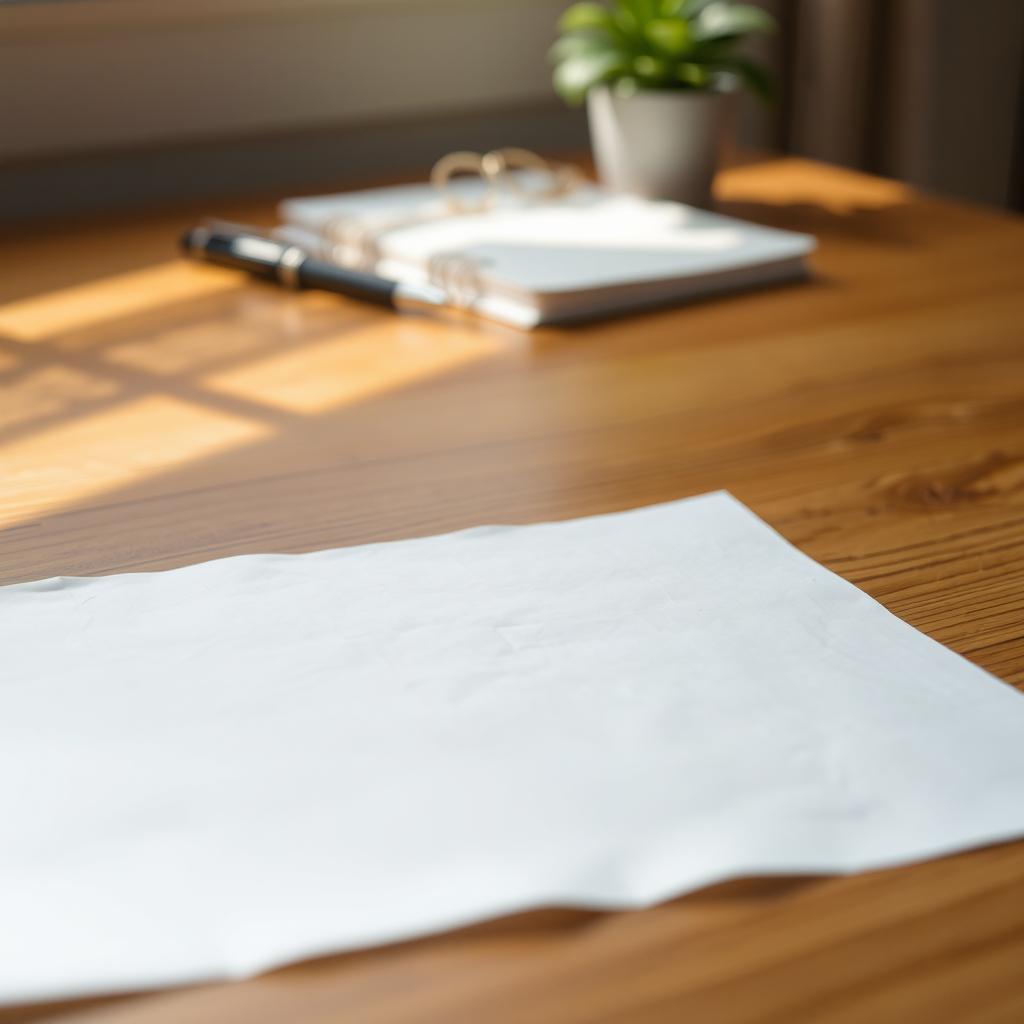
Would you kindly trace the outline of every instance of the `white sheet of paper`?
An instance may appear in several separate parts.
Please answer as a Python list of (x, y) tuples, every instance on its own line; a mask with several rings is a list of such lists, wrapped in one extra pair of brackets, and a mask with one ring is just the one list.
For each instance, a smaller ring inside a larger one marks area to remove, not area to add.
[(245, 975), (302, 957), (403, 939), (494, 915), (545, 905), (637, 908), (734, 875), (787, 872), (844, 872), (890, 865), (1024, 834), (1024, 698), (894, 617), (866, 595), (803, 556), (730, 496), (720, 493), (635, 511), (547, 525), (482, 528), (444, 536), (308, 554), (241, 556), (162, 573), (56, 579), (0, 589), (0, 1001), (36, 1000)]

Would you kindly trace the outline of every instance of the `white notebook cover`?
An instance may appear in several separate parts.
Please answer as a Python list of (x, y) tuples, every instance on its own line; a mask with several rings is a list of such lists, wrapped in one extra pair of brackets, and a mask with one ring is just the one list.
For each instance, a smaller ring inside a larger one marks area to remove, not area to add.
[[(324, 237), (339, 220), (362, 226), (377, 242), (375, 272), (402, 281), (435, 280), (453, 267), (459, 284), (471, 277), (469, 303), (490, 314), (525, 327), (547, 320), (568, 319), (656, 302), (695, 297), (797, 277), (804, 271), (802, 260), (816, 245), (811, 236), (764, 227), (677, 203), (610, 194), (594, 186), (583, 186), (564, 199), (540, 204), (511, 199), (486, 212), (447, 217), (443, 198), (429, 185), (410, 185), (283, 201), (278, 211), (285, 226), (278, 233), (315, 252), (346, 262), (359, 261), (342, 246), (331, 245)], [(481, 188), (475, 181), (456, 182), (463, 196)]]

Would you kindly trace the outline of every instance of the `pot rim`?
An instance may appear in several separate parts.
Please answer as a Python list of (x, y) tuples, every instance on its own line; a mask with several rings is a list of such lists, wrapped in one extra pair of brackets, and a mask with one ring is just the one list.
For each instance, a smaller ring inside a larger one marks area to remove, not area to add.
[(588, 99), (591, 94), (602, 93), (610, 94), (614, 99), (626, 102), (640, 97), (655, 96), (678, 99), (684, 102), (692, 102), (724, 99), (736, 96), (741, 92), (737, 88), (727, 89), (685, 89), (663, 88), (637, 88), (634, 92), (621, 93), (610, 83), (601, 83), (592, 87), (587, 92)]

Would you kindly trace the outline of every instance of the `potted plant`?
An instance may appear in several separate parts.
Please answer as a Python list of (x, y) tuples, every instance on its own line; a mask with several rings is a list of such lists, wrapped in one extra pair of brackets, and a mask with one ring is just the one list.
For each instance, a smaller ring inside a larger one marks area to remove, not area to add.
[(711, 186), (729, 121), (732, 96), (742, 86), (766, 99), (770, 94), (770, 79), (762, 67), (736, 51), (745, 36), (774, 29), (773, 17), (759, 7), (722, 0), (613, 0), (609, 7), (597, 2), (574, 3), (559, 21), (560, 37), (551, 50), (556, 91), (571, 104), (587, 101), (592, 146), (599, 177), (610, 188), (651, 197), (674, 199), (694, 205), (708, 205), (711, 197)]

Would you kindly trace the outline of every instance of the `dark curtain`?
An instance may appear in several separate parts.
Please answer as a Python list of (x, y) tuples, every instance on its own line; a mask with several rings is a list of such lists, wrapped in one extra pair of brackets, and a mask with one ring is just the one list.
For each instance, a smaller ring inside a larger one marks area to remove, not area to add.
[(746, 105), (740, 135), (748, 145), (795, 153), (899, 178), (930, 190), (999, 205), (1021, 208), (1022, 102), (1024, 75), (1024, 1), (1014, 0), (760, 0), (779, 19), (780, 32), (758, 43), (759, 55), (775, 68), (780, 87), (779, 105), (769, 111)]

